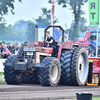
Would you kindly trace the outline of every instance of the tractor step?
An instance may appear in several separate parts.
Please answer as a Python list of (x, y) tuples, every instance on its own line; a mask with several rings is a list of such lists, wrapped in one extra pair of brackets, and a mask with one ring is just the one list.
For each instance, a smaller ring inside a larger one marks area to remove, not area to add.
[(34, 67), (45, 67), (45, 65), (40, 63), (40, 64), (35, 63), (33, 67), (29, 67), (28, 63), (26, 62), (17, 62), (19, 63), (15, 63), (13, 68), (15, 69), (13, 70), (28, 70), (30, 68), (32, 71)]

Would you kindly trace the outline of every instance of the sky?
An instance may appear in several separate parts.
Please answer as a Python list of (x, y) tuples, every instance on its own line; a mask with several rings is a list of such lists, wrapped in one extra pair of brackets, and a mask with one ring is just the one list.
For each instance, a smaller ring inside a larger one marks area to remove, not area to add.
[[(15, 10), (14, 8), (15, 15), (12, 15), (9, 11), (8, 15), (5, 15), (4, 17), (6, 20), (8, 25), (10, 24), (14, 25), (15, 22), (22, 19), (26, 21), (28, 20), (32, 20), (33, 22), (33, 19), (31, 18), (37, 19), (38, 17), (41, 13), (41, 8), (46, 7), (48, 10), (51, 9), (51, 4), (48, 3), (48, 0), (22, 0), (22, 3), (18, 2), (18, 0), (15, 0), (14, 6), (15, 4)], [(67, 6), (67, 8), (62, 8), (62, 6), (57, 4), (56, 2), (55, 7), (55, 15), (57, 19), (58, 17), (59, 23), (55, 24), (57, 25), (61, 25), (64, 29), (65, 23), (67, 26), (67, 28), (70, 28), (72, 20), (74, 19), (74, 17), (71, 10), (70, 11), (70, 6)], [(85, 13), (84, 17), (87, 19), (87, 26), (89, 23), (88, 18), (89, 20), (88, 9), (88, 3), (86, 3), (83, 7), (82, 5), (82, 9)]]

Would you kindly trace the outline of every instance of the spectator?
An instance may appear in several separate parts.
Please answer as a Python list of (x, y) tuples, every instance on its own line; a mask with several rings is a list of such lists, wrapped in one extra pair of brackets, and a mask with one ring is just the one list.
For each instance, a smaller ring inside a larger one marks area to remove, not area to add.
[(1, 58), (3, 50), (2, 45), (2, 43), (0, 43), (0, 58)]
[(21, 47), (21, 43), (19, 43), (18, 45), (19, 49)]
[(87, 52), (88, 55), (89, 53), (88, 46), (85, 46), (85, 48)]
[(27, 46), (28, 42), (26, 40), (24, 43), (24, 46)]
[(9, 49), (9, 51), (13, 54), (15, 54), (15, 46), (14, 48), (13, 43), (10, 43), (10, 45), (8, 49)]
[(3, 40), (2, 45), (2, 47), (6, 44)]
[(92, 57), (93, 56), (94, 56), (92, 52), (88, 47), (89, 46), (85, 46), (85, 48), (87, 52), (88, 56)]
[(11, 53), (7, 47), (7, 45), (5, 43), (3, 46), (4, 49), (2, 53), (3, 54), (3, 58), (7, 58)]
[(16, 47), (15, 54), (17, 55), (19, 50), (21, 46), (21, 43), (19, 43), (17, 49)]
[(6, 44), (4, 40), (2, 43), (2, 47), (5, 43)]

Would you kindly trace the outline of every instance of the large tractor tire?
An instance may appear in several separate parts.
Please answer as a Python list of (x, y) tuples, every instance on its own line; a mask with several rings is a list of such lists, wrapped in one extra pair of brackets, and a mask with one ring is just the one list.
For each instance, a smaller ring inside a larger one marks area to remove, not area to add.
[(77, 49), (76, 47), (73, 53), (71, 64), (71, 77), (73, 85), (85, 85), (88, 75), (89, 66), (88, 63), (88, 55), (85, 49), (85, 48), (78, 47)]
[(99, 70), (98, 81), (99, 79), (98, 84), (99, 86), (100, 84), (100, 72)]
[(41, 85), (46, 86), (55, 86), (59, 83), (61, 72), (61, 67), (60, 63), (58, 59), (53, 57), (46, 57), (46, 59), (45, 57), (41, 63), (45, 65), (44, 67), (40, 67), (39, 70), (39, 80)]
[(63, 50), (62, 52), (60, 61), (61, 65), (61, 77), (60, 84), (65, 85), (72, 85), (71, 76), (71, 72), (70, 74), (71, 70), (71, 64), (72, 54), (72, 50)]
[(39, 84), (39, 79), (37, 75), (38, 74), (32, 73), (25, 73), (24, 78), (24, 83), (29, 84)]
[(18, 59), (23, 59), (24, 58), (24, 54), (23, 47), (25, 46), (22, 46), (19, 50), (17, 56)]
[(5, 68), (4, 69), (4, 77), (7, 84), (20, 84), (24, 81), (23, 80), (24, 75), (22, 73), (18, 72), (16, 72), (13, 68), (13, 63), (16, 62), (17, 57), (15, 56), (9, 56), (5, 63), (4, 64)]

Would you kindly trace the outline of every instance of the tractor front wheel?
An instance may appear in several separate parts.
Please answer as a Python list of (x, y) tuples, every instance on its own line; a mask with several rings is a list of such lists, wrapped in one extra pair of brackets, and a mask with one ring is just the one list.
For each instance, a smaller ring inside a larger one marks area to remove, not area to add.
[(40, 67), (39, 70), (39, 78), (40, 84), (46, 86), (44, 85), (49, 86), (55, 86), (59, 83), (61, 72), (61, 67), (60, 63), (58, 59), (53, 57), (46, 57), (46, 59), (45, 57), (41, 63), (45, 65), (44, 67)]
[(24, 78), (23, 79), (24, 75), (25, 74), (18, 72), (16, 72), (13, 68), (13, 64), (15, 60), (16, 62), (17, 57), (15, 56), (9, 56), (5, 63), (4, 64), (5, 68), (4, 69), (4, 77), (7, 84), (21, 84), (22, 83)]

